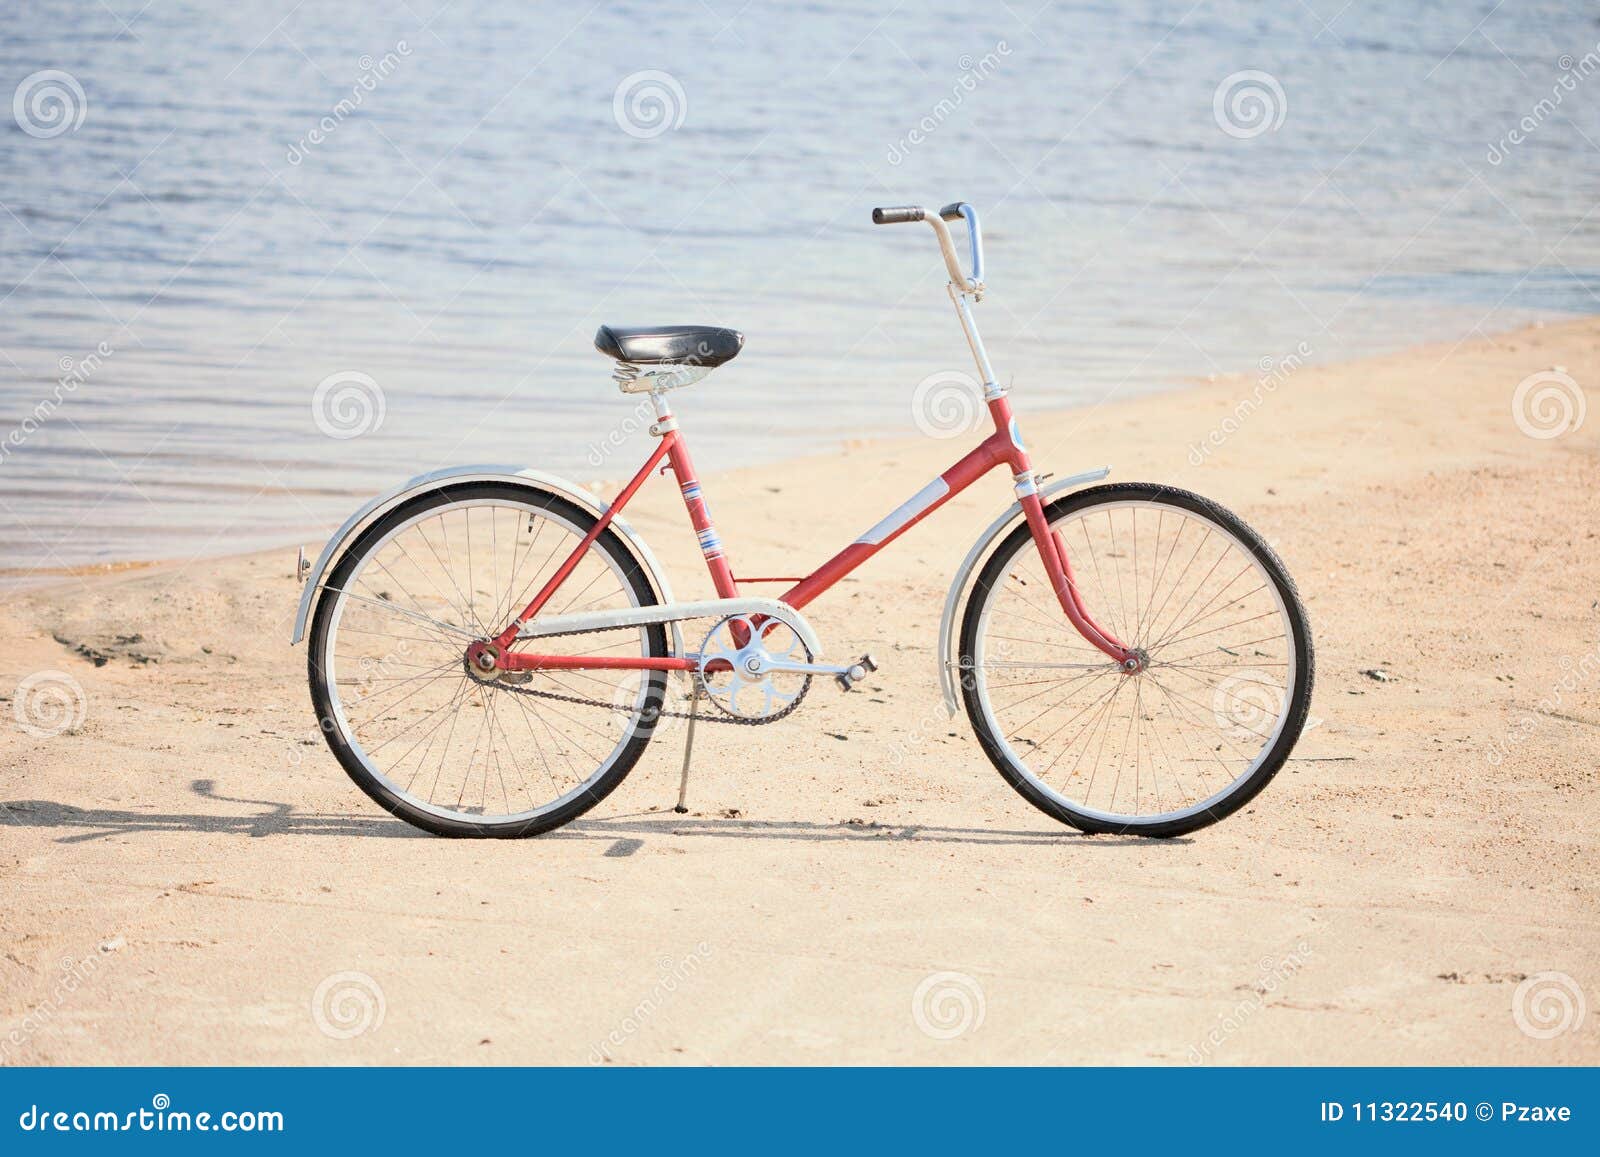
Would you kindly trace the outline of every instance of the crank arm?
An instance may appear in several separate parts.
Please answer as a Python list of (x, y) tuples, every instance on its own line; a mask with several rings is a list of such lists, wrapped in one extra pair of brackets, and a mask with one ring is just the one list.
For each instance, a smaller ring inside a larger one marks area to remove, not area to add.
[(762, 663), (763, 672), (794, 673), (812, 675), (837, 675), (851, 673), (859, 664), (804, 663), (774, 658)]
[(770, 659), (763, 663), (763, 671), (832, 675), (843, 690), (848, 691), (857, 683), (865, 680), (869, 672), (877, 671), (877, 664), (869, 653), (851, 664), (801, 663), (780, 659)]
[[(772, 673), (792, 673), (810, 675), (837, 675), (850, 673), (858, 664), (807, 663), (774, 658), (768, 658), (761, 663), (759, 672), (750, 672), (756, 676)], [(701, 670), (706, 662), (713, 663), (712, 672), (734, 670), (733, 661), (727, 656), (717, 655), (707, 658), (691, 651), (682, 657), (689, 662), (689, 670)]]

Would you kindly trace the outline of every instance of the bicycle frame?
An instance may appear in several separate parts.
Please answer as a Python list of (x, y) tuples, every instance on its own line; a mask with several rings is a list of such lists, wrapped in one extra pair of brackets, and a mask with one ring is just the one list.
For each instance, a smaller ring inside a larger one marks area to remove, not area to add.
[(1010, 465), (1017, 494), (1045, 568), (1065, 615), (1085, 639), (1120, 664), (1139, 663), (1139, 656), (1093, 619), (1077, 591), (1064, 542), (1049, 526), (1028, 456), (1004, 392), (994, 390), (987, 403), (995, 432), (897, 508), (808, 575), (801, 579), (737, 578), (733, 572), (710, 514), (686, 443), (663, 397), (657, 395), (659, 444), (586, 535), (522, 611), (492, 640), (500, 650), (499, 664), (506, 670), (569, 669), (603, 669), (694, 670), (696, 661), (684, 656), (654, 657), (547, 655), (508, 650), (522, 627), (543, 609), (593, 544), (664, 460), (673, 471), (715, 590), (721, 598), (738, 598), (740, 582), (794, 582), (779, 600), (799, 611), (972, 484), (1001, 465)]

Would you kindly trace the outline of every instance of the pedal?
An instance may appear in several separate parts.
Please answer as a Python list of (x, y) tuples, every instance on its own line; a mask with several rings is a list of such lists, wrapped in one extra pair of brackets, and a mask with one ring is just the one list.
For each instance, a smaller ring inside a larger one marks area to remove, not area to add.
[(864, 655), (846, 671), (839, 673), (835, 677), (842, 690), (847, 692), (853, 689), (854, 684), (864, 680), (869, 672), (874, 672), (879, 668), (870, 653)]

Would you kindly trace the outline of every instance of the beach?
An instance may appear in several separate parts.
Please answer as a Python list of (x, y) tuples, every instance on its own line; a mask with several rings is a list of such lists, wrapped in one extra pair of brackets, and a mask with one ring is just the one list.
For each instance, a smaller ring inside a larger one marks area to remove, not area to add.
[[(1060, 475), (1109, 464), (1112, 480), (1168, 481), (1223, 501), (1270, 540), (1296, 579), (1316, 634), (1317, 678), (1311, 725), (1283, 772), (1245, 811), (1176, 841), (1081, 836), (1028, 807), (984, 758), (965, 718), (944, 715), (934, 651), (946, 584), (979, 530), (1012, 499), (1003, 476), (974, 487), (806, 611), (832, 658), (874, 653), (880, 669), (852, 694), (819, 684), (798, 714), (769, 728), (703, 727), (684, 816), (674, 815), (683, 733), (667, 727), (615, 794), (571, 827), (532, 841), (446, 841), (386, 816), (351, 784), (316, 732), (302, 650), (288, 643), (298, 595), (294, 548), (70, 577), (9, 597), (1, 614), (0, 1062), (11, 1064), (868, 1064), (1600, 1064), (1600, 994), (1600, 772), (1600, 420), (1580, 409), (1600, 378), (1600, 319), (1586, 318), (1327, 366), (1292, 359), (1162, 393), (1044, 414), (1020, 385), (1011, 396), (1038, 468)], [(815, 566), (965, 452), (966, 441), (914, 436), (704, 479), (724, 544), (744, 573), (791, 574)], [(654, 480), (628, 510), (687, 599), (711, 595), (674, 488)], [(717, 405), (717, 375), (676, 396), (684, 431)], [(638, 431), (615, 458), (630, 467), (651, 441)]]

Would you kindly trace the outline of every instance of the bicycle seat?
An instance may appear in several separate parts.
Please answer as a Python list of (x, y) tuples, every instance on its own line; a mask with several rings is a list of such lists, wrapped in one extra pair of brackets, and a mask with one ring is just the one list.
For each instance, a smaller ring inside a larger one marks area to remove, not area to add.
[(700, 326), (658, 326), (624, 327), (601, 325), (593, 342), (599, 351), (619, 361), (640, 365), (676, 364), (713, 368), (733, 359), (743, 346), (744, 334), (731, 329)]

